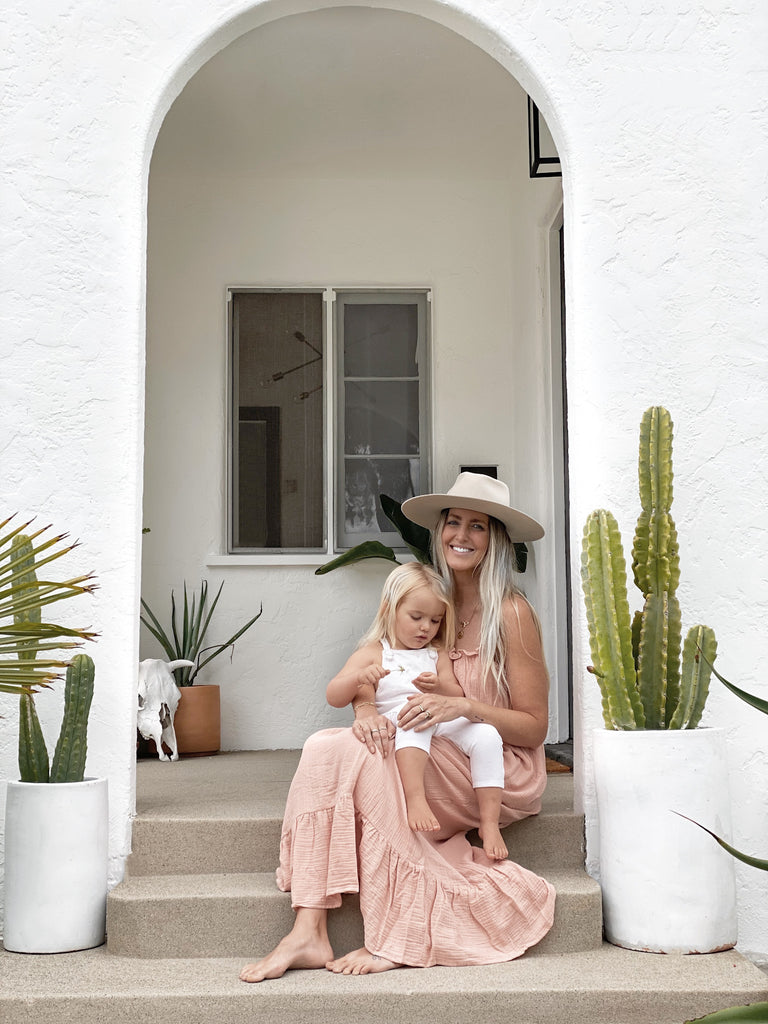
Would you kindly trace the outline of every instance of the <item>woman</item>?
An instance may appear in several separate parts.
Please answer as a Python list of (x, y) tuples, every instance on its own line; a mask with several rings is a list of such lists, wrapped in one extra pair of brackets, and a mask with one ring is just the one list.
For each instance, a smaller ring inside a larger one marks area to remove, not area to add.
[[(439, 832), (414, 832), (408, 827), (405, 804), (391, 751), (394, 727), (376, 711), (372, 690), (354, 699), (356, 720), (352, 728), (321, 731), (308, 739), (288, 797), (277, 877), (279, 888), (291, 892), (296, 915), (293, 929), (267, 957), (242, 969), (241, 980), (255, 982), (280, 976), (289, 968), (326, 968), (336, 973), (367, 975), (400, 966), (489, 964), (514, 959), (544, 936), (552, 924), (555, 894), (550, 884), (510, 861), (494, 861), (468, 843), (464, 832), (479, 825), (467, 758), (449, 740), (435, 738), (425, 776), (427, 799), (439, 822)], [(536, 616), (514, 585), (514, 541), (539, 539), (544, 533), (538, 523), (511, 507), (505, 484), (480, 474), (462, 473), (447, 493), (414, 497), (402, 505), (406, 517), (432, 530), (433, 559), (439, 571), (451, 584), (458, 626), (453, 654), (455, 672), (466, 696), (423, 695), (411, 697), (398, 718), (401, 728), (417, 730), (460, 718), (493, 724), (504, 740), (505, 780), (501, 816), (503, 826), (538, 811), (546, 779), (543, 743), (547, 728), (548, 681)], [(335, 960), (327, 935), (327, 911), (341, 904), (341, 893), (359, 891), (367, 945)]]

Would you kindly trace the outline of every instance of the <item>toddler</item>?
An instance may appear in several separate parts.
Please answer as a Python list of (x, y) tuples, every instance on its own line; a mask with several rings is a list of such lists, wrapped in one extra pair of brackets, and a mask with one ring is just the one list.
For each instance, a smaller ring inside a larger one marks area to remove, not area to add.
[[(332, 706), (343, 707), (368, 686), (375, 688), (375, 708), (397, 726), (397, 715), (409, 696), (419, 692), (461, 697), (465, 694), (456, 680), (446, 646), (454, 637), (454, 612), (447, 586), (435, 570), (415, 561), (392, 570), (385, 583), (377, 617), (346, 664), (328, 685), (326, 697)], [(406, 801), (408, 824), (413, 831), (435, 831), (441, 828), (427, 801), (424, 786), (424, 773), (433, 735), (448, 737), (469, 757), (472, 783), (478, 799), (481, 837), (486, 854), (497, 861), (506, 858), (508, 852), (498, 826), (504, 780), (503, 742), (495, 727), (458, 718), (419, 731), (396, 728), (395, 755)]]

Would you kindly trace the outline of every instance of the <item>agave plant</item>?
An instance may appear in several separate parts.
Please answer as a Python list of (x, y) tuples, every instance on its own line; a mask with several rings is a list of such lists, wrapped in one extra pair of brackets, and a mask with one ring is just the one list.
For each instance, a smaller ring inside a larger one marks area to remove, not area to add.
[[(432, 565), (430, 548), (431, 540), (430, 531), (412, 522), (403, 515), (400, 502), (384, 494), (380, 494), (379, 499), (383, 512), (399, 533), (405, 544), (420, 563)], [(315, 570), (316, 575), (325, 574), (337, 568), (373, 558), (381, 558), (400, 565), (393, 549), (377, 541), (365, 541), (341, 554), (324, 565)], [(526, 572), (528, 547), (522, 542), (514, 542), (514, 548), (516, 553), (518, 572)]]
[(766, 1024), (768, 1020), (768, 1002), (760, 1002), (721, 1010), (693, 1020), (687, 1021), (686, 1024)]
[[(697, 822), (693, 822), (713, 837), (721, 847), (738, 860), (764, 871), (768, 871), (768, 859), (759, 858), (739, 851), (709, 829)], [(768, 715), (768, 701), (740, 688), (723, 677), (714, 667), (710, 665), (711, 670), (718, 680), (740, 699), (763, 713)]]
[(191, 686), (200, 670), (225, 650), (232, 647), (262, 614), (263, 608), (225, 642), (203, 646), (210, 622), (223, 588), (222, 582), (209, 608), (206, 608), (208, 596), (208, 585), (206, 580), (202, 580), (199, 595), (193, 593), (190, 600), (185, 582), (183, 586), (184, 596), (181, 620), (177, 625), (177, 608), (174, 592), (171, 592), (171, 609), (170, 632), (164, 628), (145, 600), (140, 601), (145, 614), (141, 614), (141, 621), (161, 645), (170, 661), (184, 660), (194, 662), (193, 666), (174, 669), (174, 674), (178, 687)]

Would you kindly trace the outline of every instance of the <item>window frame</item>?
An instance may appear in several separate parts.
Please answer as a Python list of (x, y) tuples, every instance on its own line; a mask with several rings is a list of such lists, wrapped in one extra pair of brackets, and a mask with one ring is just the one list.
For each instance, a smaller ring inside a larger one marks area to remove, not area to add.
[[(345, 448), (345, 377), (343, 361), (344, 347), (344, 310), (347, 305), (375, 304), (377, 300), (390, 305), (408, 305), (417, 300), (417, 352), (419, 415), (419, 462), (420, 492), (424, 493), (431, 489), (431, 426), (432, 422), (431, 355), (431, 290), (424, 288), (334, 288), (333, 293), (333, 323), (332, 342), (334, 366), (333, 402), (334, 414), (334, 462), (333, 466), (334, 486), (333, 553), (340, 553), (369, 539), (375, 539), (397, 551), (408, 550), (397, 530), (383, 531), (375, 538), (363, 534), (358, 537), (346, 533), (344, 526), (345, 505), (344, 494), (346, 453)], [(393, 457), (406, 458), (405, 454)]]
[[(386, 298), (391, 302), (409, 303), (414, 296), (421, 297), (417, 313), (419, 336), (417, 358), (419, 373), (419, 451), (421, 492), (431, 489), (433, 404), (432, 395), (432, 289), (428, 286), (374, 286), (228, 285), (225, 290), (226, 310), (226, 407), (225, 456), (226, 478), (224, 505), (226, 547), (223, 556), (209, 556), (208, 564), (231, 564), (236, 561), (246, 564), (322, 564), (330, 557), (371, 538), (365, 534), (346, 542), (343, 529), (344, 509), (344, 429), (339, 410), (344, 399), (342, 350), (343, 334), (338, 328), (337, 316), (343, 316), (344, 301), (363, 302)], [(321, 294), (323, 298), (322, 369), (323, 380), (322, 447), (324, 489), (322, 533), (323, 547), (235, 547), (238, 490), (236, 418), (238, 411), (237, 396), (239, 391), (237, 329), (234, 296), (242, 293), (267, 293)], [(399, 552), (408, 551), (398, 532), (380, 533), (375, 539)]]

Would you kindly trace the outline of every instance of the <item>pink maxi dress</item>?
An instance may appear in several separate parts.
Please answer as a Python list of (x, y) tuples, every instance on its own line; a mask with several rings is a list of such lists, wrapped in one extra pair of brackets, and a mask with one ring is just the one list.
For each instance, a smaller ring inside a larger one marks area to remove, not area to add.
[[(471, 783), (468, 758), (448, 739), (435, 737), (425, 776), (427, 798), (442, 827), (438, 833), (415, 833), (408, 827), (405, 804), (394, 755), (371, 754), (348, 728), (319, 731), (307, 740), (289, 793), (283, 826), (277, 884), (282, 891), (291, 891), (293, 907), (338, 908), (343, 892), (359, 892), (367, 950), (395, 962), (419, 967), (491, 964), (515, 959), (547, 933), (553, 922), (555, 891), (547, 881), (509, 860), (496, 862), (468, 843), (464, 833), (479, 824), (477, 802)], [(504, 746), (505, 785), (500, 822), (504, 825), (538, 812), (546, 777), (544, 750)], [(467, 695), (493, 706), (502, 703), (493, 686), (480, 678), (478, 652), (453, 651), (456, 677)]]

